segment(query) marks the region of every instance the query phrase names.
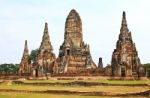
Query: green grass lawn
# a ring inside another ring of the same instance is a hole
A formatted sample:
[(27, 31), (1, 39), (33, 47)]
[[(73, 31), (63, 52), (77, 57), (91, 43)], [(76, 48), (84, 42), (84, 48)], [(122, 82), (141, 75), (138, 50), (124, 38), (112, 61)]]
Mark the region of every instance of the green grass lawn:
[[(22, 93), (8, 92), (0, 92), (0, 98), (112, 98), (110, 97), (106, 96), (108, 97), (100, 96), (87, 96), (73, 95), (66, 95), (58, 94), (60, 95), (54, 94), (44, 94), (30, 93)], [(137, 97), (132, 96), (130, 97), (112, 97), (115, 98), (147, 98), (145, 97), (140, 97), (142, 96), (139, 97), (135, 96)]]
[(39, 91), (54, 90), (64, 90), (79, 91), (91, 91), (89, 92), (96, 91), (107, 92), (118, 93), (122, 94), (127, 93), (140, 92), (148, 90), (150, 90), (150, 88), (147, 86), (93, 86), (89, 87), (77, 86), (40, 86), (24, 85), (0, 85), (0, 89), (9, 89), (20, 90), (24, 90)]
[[(16, 84), (8, 85), (4, 84), (0, 84), (0, 89), (4, 89), (21, 90), (38, 91), (55, 90), (59, 90), (76, 91), (83, 91), (95, 92), (93, 91), (100, 92), (107, 92), (119, 94), (131, 93), (147, 91), (148, 90), (150, 90), (150, 86), (65, 86), (61, 85), (51, 86), (42, 86), (32, 85)], [(110, 98), (107, 96), (108, 97), (100, 96), (86, 96), (74, 95), (56, 94), (46, 94), (34, 93), (16, 92), (2, 92), (4, 91), (0, 92), (0, 98)], [(83, 80), (83, 82), (97, 82), (101, 83), (116, 84), (150, 84), (150, 80), (141, 80), (137, 81), (135, 80), (131, 81), (127, 80)], [(77, 80), (26, 80), (22, 82), (31, 83), (38, 83), (36, 82), (45, 83), (57, 83), (55, 82), (62, 83), (74, 82)], [(134, 97), (123, 97), (126, 98), (134, 98)], [(135, 97), (137, 98), (145, 98), (140, 96), (141, 97)], [(114, 97), (117, 98), (124, 98), (122, 97)], [(82, 80), (78, 80), (76, 81), (80, 81)]]
[(72, 95), (64, 95), (58, 94), (60, 95), (54, 94), (44, 94), (30, 93), (20, 93), (10, 92), (12, 93), (8, 92), (10, 93), (6, 92), (0, 92), (0, 98), (109, 98), (107, 97), (93, 96), (86, 96)]
[(78, 81), (89, 82), (96, 82), (101, 83), (116, 84), (150, 84), (150, 80), (26, 80), (22, 82), (29, 83), (40, 83), (38, 82), (43, 83), (57, 83), (55, 82), (61, 83), (65, 83)]

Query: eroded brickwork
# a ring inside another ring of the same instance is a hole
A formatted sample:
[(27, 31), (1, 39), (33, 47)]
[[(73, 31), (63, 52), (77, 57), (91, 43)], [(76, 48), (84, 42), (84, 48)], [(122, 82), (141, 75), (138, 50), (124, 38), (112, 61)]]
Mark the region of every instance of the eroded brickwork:
[(36, 61), (34, 65), (35, 65), (34, 68), (34, 74), (35, 72), (36, 76), (40, 76), (48, 74), (46, 73), (52, 74), (53, 72), (53, 66), (54, 68), (56, 58), (54, 52), (53, 54), (53, 49), (51, 44), (48, 30), (48, 25), (49, 24), (45, 23), (44, 33), (43, 35), (41, 44), (39, 49), (38, 54), (36, 58)]
[(116, 49), (114, 49), (114, 51), (112, 55), (112, 59), (111, 63), (112, 71), (113, 76), (130, 77), (136, 78), (140, 75), (138, 74), (143, 72), (139, 71), (139, 68), (142, 67), (141, 62), (140, 64), (140, 59), (139, 59), (137, 50), (136, 49), (135, 44), (132, 40), (131, 32), (129, 30), (127, 25), (126, 16), (125, 12), (123, 12), (122, 21), (119, 37), (119, 38), (116, 45)]
[(27, 43), (27, 39), (25, 42), (23, 55), (20, 63), (19, 70), (19, 74), (22, 75), (27, 75), (31, 73), (31, 65), (29, 59), (29, 52)]
[(58, 60), (57, 58), (58, 64), (58, 73), (78, 74), (79, 74), (87, 69), (95, 69), (96, 67), (96, 66), (93, 61), (90, 52), (89, 45), (85, 44), (83, 41), (82, 24), (79, 14), (73, 9), (69, 14), (66, 20), (65, 27), (64, 41), (62, 45), (60, 46), (59, 55)]

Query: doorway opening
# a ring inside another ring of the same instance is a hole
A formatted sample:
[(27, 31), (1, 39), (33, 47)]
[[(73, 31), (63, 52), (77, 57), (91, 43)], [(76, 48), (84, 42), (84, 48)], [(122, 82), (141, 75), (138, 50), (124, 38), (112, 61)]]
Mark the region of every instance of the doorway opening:
[(126, 69), (125, 68), (121, 68), (121, 77), (125, 77), (126, 75)]
[(36, 69), (35, 72), (36, 77), (38, 77), (38, 69)]
[(70, 50), (67, 50), (67, 55), (70, 55)]

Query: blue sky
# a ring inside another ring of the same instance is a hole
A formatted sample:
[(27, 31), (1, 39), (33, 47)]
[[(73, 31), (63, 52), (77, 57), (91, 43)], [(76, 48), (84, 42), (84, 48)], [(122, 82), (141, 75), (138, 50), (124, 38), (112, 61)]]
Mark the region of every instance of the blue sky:
[(44, 22), (48, 22), (49, 31), (51, 42), (53, 46), (55, 55), (58, 56), (59, 46), (63, 43), (64, 37), (64, 28), (65, 20), (70, 10), (74, 8), (79, 14), (82, 20), (83, 30), (83, 38), (85, 43), (89, 44), (92, 56), (96, 64), (98, 63), (98, 58), (102, 56), (104, 65), (109, 64), (111, 60), (111, 56), (113, 51), (116, 46), (116, 41), (117, 41), (120, 30), (122, 14), (123, 11), (126, 11), (127, 20), (129, 29), (132, 33), (133, 40), (136, 44), (137, 50), (142, 63), (146, 63), (150, 62), (150, 31), (149, 27), (150, 21), (150, 1), (148, 0), (0, 0), (0, 59), (0, 63), (19, 63), (21, 59), (24, 46), (24, 41), (28, 39), (28, 46), (30, 51), (33, 49), (39, 48), (42, 38), (44, 26)]

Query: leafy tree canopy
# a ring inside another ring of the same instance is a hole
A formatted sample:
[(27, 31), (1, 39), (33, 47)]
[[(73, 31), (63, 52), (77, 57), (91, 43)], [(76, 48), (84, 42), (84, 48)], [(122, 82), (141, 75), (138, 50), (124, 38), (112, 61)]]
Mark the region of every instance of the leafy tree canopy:
[(32, 50), (29, 57), (31, 62), (34, 63), (36, 59), (36, 57), (39, 51), (39, 49), (34, 49), (36, 50)]
[(17, 73), (19, 68), (19, 64), (0, 64), (0, 73), (3, 74), (13, 74)]

